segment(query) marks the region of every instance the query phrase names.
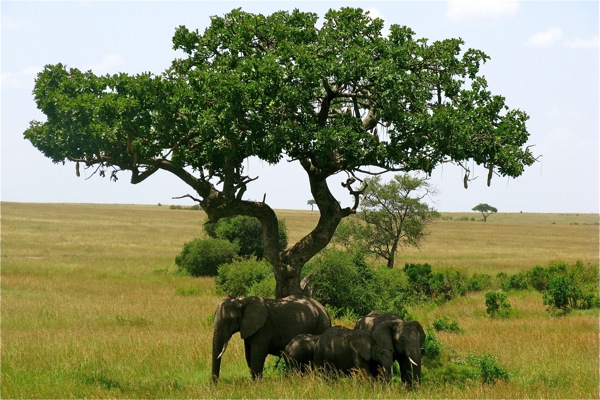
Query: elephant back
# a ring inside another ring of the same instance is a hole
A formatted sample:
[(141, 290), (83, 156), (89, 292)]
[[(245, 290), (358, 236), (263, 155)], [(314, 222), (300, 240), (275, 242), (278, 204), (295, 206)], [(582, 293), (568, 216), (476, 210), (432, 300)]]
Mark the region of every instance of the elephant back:
[(394, 313), (382, 313), (372, 311), (357, 322), (354, 329), (363, 329), (374, 330), (376, 326), (384, 322), (388, 321), (403, 320), (398, 314)]

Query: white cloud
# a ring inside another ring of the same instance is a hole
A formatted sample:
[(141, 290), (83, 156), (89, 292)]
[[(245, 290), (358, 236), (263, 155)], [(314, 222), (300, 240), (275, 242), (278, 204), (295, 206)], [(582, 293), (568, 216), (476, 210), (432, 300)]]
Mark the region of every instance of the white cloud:
[(532, 47), (551, 47), (557, 45), (561, 45), (568, 48), (585, 49), (593, 49), (599, 47), (599, 37), (597, 36), (585, 39), (584, 38), (564, 39), (564, 34), (561, 28), (555, 27), (551, 27), (545, 31), (533, 34), (527, 41), (527, 46)]
[(600, 37), (596, 36), (588, 39), (577, 38), (570, 40), (565, 41), (565, 46), (569, 48), (591, 49), (599, 47), (599, 38)]
[(536, 33), (529, 38), (527, 45), (531, 47), (550, 47), (554, 45), (560, 41), (563, 37), (563, 33), (561, 29), (557, 27), (552, 27), (547, 30), (543, 32)]
[(519, 10), (519, 4), (518, 0), (450, 0), (448, 3), (447, 16), (453, 19), (480, 18), (493, 18), (495, 19), (507, 16), (512, 16)]

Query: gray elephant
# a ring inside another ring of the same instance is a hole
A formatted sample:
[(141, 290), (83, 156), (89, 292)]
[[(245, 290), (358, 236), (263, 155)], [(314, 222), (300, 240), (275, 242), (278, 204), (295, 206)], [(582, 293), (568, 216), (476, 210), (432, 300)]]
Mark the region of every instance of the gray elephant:
[(422, 349), (425, 339), (425, 333), (421, 325), (416, 321), (405, 322), (397, 314), (391, 313), (380, 314), (376, 312), (372, 312), (360, 320), (355, 324), (355, 329), (367, 329), (372, 331), (379, 330), (384, 326), (392, 340), (394, 360), (399, 363), (402, 382), (411, 385), (414, 383), (419, 383), (421, 379), (421, 355)]
[(238, 331), (244, 341), (246, 361), (253, 379), (261, 378), (265, 360), (268, 354), (279, 356), (291, 339), (302, 333), (320, 334), (332, 325), (324, 307), (314, 299), (302, 296), (290, 296), (285, 298), (274, 300), (257, 297), (249, 297), (237, 299), (229, 298), (220, 302), (216, 310), (214, 322), (212, 364), (212, 381), (216, 383), (219, 377), (222, 356), (232, 335)]
[(301, 334), (294, 337), (287, 345), (282, 353), (282, 356), (288, 368), (302, 372), (306, 372), (311, 368), (314, 363), (315, 346), (321, 335), (309, 334)]
[(365, 329), (352, 330), (342, 327), (332, 327), (322, 334), (315, 346), (315, 367), (323, 369), (327, 372), (337, 371), (348, 374), (355, 370), (361, 370), (372, 376), (377, 376), (381, 367), (387, 377), (391, 378), (391, 370), (393, 359), (391, 338), (381, 334), (377, 331), (372, 331)]

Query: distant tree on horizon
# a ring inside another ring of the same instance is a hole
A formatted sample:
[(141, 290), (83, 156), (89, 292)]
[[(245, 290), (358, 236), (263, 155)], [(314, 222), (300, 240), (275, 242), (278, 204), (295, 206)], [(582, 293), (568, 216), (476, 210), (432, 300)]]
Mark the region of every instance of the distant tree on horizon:
[(307, 204), (311, 206), (311, 211), (315, 210), (314, 209), (315, 204), (316, 206), (316, 201), (313, 199), (311, 199), (307, 201)]
[(498, 212), (497, 208), (491, 206), (486, 203), (481, 203), (471, 209), (474, 211), (477, 211), (482, 213), (483, 218), (484, 222), (487, 222), (487, 217), (491, 215), (492, 213), (496, 213)]

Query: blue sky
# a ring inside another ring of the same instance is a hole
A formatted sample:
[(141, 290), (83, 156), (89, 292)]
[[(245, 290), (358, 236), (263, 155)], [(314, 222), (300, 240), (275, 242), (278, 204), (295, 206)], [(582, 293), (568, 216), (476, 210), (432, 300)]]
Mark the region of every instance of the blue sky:
[[(130, 184), (125, 173), (116, 184), (96, 176), (86, 180), (89, 171), (77, 179), (74, 164), (54, 164), (22, 138), (30, 120), (43, 120), (44, 116), (36, 108), (31, 94), (36, 74), (47, 64), (63, 63), (82, 70), (90, 69), (99, 74), (122, 72), (132, 73), (164, 71), (176, 56), (171, 43), (175, 27), (182, 25), (202, 31), (209, 23), (211, 15), (221, 15), (238, 6), (249, 12), (264, 13), (297, 8), (322, 15), (330, 8), (349, 6), (361, 7), (390, 24), (408, 25), (418, 36), (434, 40), (460, 36), (465, 42), (465, 46), (482, 50), (492, 58), (482, 69), (493, 93), (505, 96), (510, 107), (525, 110), (531, 117), (528, 123), (534, 153), (543, 157), (518, 179), (494, 178), (491, 187), (487, 187), (484, 168), (474, 168), (478, 178), (464, 190), (461, 169), (448, 166), (435, 170), (429, 182), (439, 190), (432, 203), (439, 211), (468, 211), (478, 203), (489, 203), (503, 212), (599, 212), (599, 1), (559, 1), (553, 2), (506, 0), (450, 1), (301, 1), (173, 1), (167, 2), (121, 1), (117, 2), (85, 1), (39, 2), (2, 0), (1, 6), (1, 201), (151, 204), (191, 204), (187, 200), (171, 199), (193, 192), (173, 176), (163, 173), (137, 185)], [(266, 192), (268, 202), (273, 208), (308, 209), (307, 202), (311, 197), (306, 177), (299, 166), (285, 162), (276, 166), (250, 160), (249, 173), (260, 178), (249, 186), (246, 198), (261, 199)], [(345, 206), (352, 201), (339, 184), (342, 178), (333, 178), (329, 183)]]

